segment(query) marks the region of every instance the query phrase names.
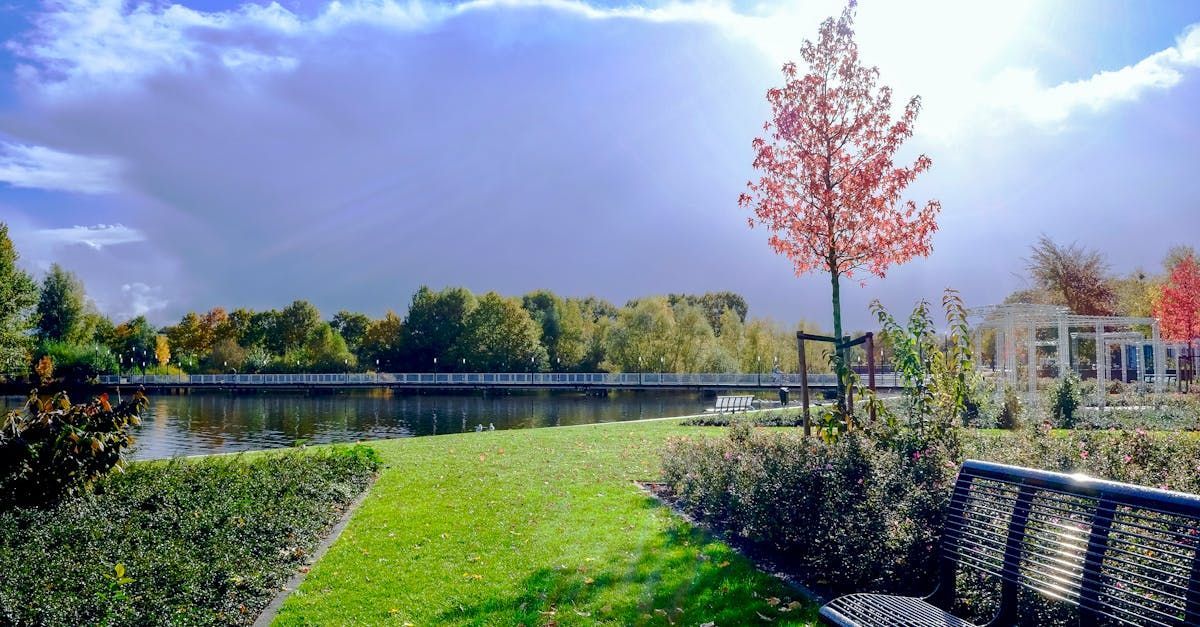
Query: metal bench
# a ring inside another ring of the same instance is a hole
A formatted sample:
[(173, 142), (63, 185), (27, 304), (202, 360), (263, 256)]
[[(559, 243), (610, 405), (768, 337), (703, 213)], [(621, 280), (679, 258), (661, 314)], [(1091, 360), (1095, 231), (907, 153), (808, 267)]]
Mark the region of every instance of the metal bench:
[(820, 609), (821, 617), (835, 625), (973, 625), (947, 612), (954, 604), (956, 568), (970, 569), (1000, 581), (1000, 607), (989, 625), (1010, 625), (1018, 623), (1018, 593), (1022, 587), (1077, 607), (1080, 625), (1140, 625), (1171, 626), (1200, 625), (1200, 496), (980, 461), (970, 460), (961, 469), (953, 493), (941, 544), (939, 584), (934, 593), (925, 598), (873, 594), (853, 594), (837, 598)]
[(753, 396), (718, 396), (716, 399), (715, 407), (708, 410), (709, 412), (722, 413), (735, 413), (739, 411), (749, 411), (754, 408), (752, 404)]

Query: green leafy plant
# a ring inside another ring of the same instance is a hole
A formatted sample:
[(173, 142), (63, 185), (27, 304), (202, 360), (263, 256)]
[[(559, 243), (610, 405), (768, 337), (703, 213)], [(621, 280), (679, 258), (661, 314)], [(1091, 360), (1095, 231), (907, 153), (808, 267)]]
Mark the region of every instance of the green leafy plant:
[(1069, 373), (1051, 388), (1048, 401), (1049, 412), (1057, 427), (1070, 429), (1077, 425), (1077, 411), (1082, 401), (1079, 377), (1073, 373)]
[(1016, 391), (1014, 387), (1010, 385), (1005, 385), (1003, 392), (1003, 400), (998, 412), (996, 420), (998, 428), (1011, 430), (1019, 427), (1023, 408), (1023, 404), (1019, 394)]
[(922, 300), (916, 305), (906, 324), (902, 324), (889, 314), (878, 301), (872, 302), (871, 309), (879, 321), (882, 331), (893, 348), (893, 365), (901, 379), (909, 422), (925, 437), (933, 438), (952, 437), (954, 426), (962, 423), (968, 416), (979, 412), (982, 381), (975, 368), (972, 356), (972, 343), (967, 309), (956, 290), (946, 289), (942, 302), (948, 328), (947, 335), (942, 339), (936, 333), (929, 302)]
[(250, 625), (296, 569), (306, 566), (319, 539), (335, 524), (380, 468), (379, 453), (363, 444), (291, 451), (132, 463), (121, 473), (110, 473), (98, 481), (92, 491), (44, 507), (0, 507), (0, 616), (0, 625)]
[(115, 406), (111, 405), (106, 394), (97, 397), (91, 402), (73, 405), (64, 392), (42, 400), (34, 390), (23, 408), (8, 413), (0, 426), (0, 503), (45, 504), (66, 496), (88, 490), (97, 479), (124, 463), (126, 450), (134, 443), (129, 427), (139, 424), (139, 414), (149, 403), (140, 390), (128, 400)]

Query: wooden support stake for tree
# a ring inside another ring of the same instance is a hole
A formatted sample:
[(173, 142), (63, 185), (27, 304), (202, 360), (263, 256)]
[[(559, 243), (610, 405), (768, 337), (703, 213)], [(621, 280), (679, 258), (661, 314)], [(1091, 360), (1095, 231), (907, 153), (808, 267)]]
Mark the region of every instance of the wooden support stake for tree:
[(809, 410), (809, 394), (805, 348), (805, 339), (802, 333), (797, 333), (798, 345), (798, 364), (800, 377), (804, 435), (807, 437), (811, 435), (810, 408)]
[[(868, 379), (868, 386), (874, 398), (876, 391), (875, 364), (875, 356), (873, 336), (873, 332), (867, 332), (865, 336), (867, 340), (865, 344), (867, 353)], [(872, 402), (869, 405), (869, 415), (872, 422), (876, 421), (876, 408), (872, 398)]]
[[(849, 349), (851, 345), (850, 336), (844, 336), (840, 344), (837, 348), (840, 354), (840, 360), (842, 372), (839, 374), (839, 387), (844, 384), (847, 404), (846, 425), (848, 431), (853, 430), (854, 426), (854, 400), (852, 378), (850, 375), (852, 372), (849, 360)], [(843, 383), (840, 379), (840, 374), (847, 374), (847, 378)]]

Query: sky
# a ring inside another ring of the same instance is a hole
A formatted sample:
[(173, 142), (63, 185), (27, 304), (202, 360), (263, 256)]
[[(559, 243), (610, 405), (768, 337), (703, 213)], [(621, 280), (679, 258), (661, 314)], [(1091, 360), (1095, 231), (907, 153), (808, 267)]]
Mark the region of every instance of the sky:
[[(329, 316), (341, 309), (402, 312), (416, 287), (457, 285), (515, 295), (544, 287), (566, 296), (596, 295), (618, 303), (647, 294), (733, 290), (746, 296), (752, 314), (784, 321), (831, 319), (827, 276), (796, 277), (789, 262), (768, 249), (765, 230), (748, 228), (737, 198), (753, 175), (751, 142), (768, 116), (765, 91), (781, 82), (780, 68), (841, 4), (837, 1), (624, 3), (577, 0), (472, 0), (455, 4), (416, 0), (122, 2), (118, 0), (7, 0), (0, 9), (0, 208), (27, 269), (39, 275), (55, 261), (80, 275), (98, 308), (117, 319), (143, 314), (161, 324), (212, 306), (268, 308), (305, 297)], [(909, 189), (909, 198), (943, 204), (932, 255), (895, 268), (885, 278), (846, 282), (842, 294), (849, 328), (866, 327), (872, 298), (900, 312), (953, 286), (973, 305), (993, 303), (1024, 284), (1021, 260), (1039, 234), (1104, 250), (1115, 272), (1158, 268), (1167, 247), (1200, 241), (1200, 2), (1069, 0), (981, 2), (860, 0), (856, 20), (862, 56), (903, 99), (920, 94), (924, 107), (901, 157), (928, 154), (934, 167)]]

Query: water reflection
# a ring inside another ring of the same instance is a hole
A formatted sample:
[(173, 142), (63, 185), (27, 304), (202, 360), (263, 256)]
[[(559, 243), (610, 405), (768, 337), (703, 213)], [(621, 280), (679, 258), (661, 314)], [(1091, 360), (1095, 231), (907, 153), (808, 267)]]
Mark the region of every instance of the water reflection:
[[(707, 405), (699, 394), (628, 392), (599, 397), (569, 392), (551, 392), (502, 395), (465, 394), (457, 395), (392, 394), (385, 391), (346, 392), (314, 395), (275, 393), (233, 395), (219, 392), (198, 392), (187, 395), (152, 395), (150, 408), (137, 432), (138, 443), (133, 456), (141, 459), (291, 446), (298, 442), (325, 443), (474, 431), (477, 425), (494, 424), (496, 429), (528, 428), (618, 421), (696, 413)], [(24, 400), (19, 397), (3, 397), (4, 408), (19, 406)]]

